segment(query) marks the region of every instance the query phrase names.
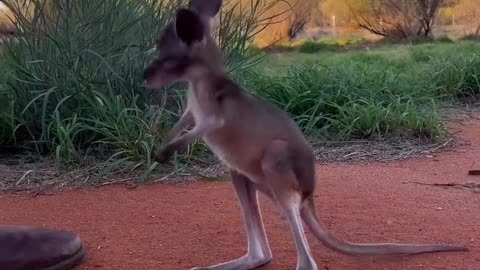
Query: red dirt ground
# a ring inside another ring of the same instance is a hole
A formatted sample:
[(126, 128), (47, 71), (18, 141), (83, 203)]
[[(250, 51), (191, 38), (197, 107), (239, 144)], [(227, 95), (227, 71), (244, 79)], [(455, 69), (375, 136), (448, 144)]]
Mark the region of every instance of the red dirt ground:
[[(371, 269), (423, 269), (480, 270), (480, 194), (468, 190), (450, 189), (410, 183), (405, 181), (433, 183), (480, 181), (480, 176), (467, 176), (468, 169), (480, 169), (480, 121), (468, 121), (461, 125), (452, 125), (458, 136), (468, 140), (470, 145), (460, 147), (431, 158), (407, 160), (387, 163), (318, 165), (318, 184), (316, 203), (325, 224), (340, 238), (355, 241), (437, 242), (465, 245), (472, 251), (464, 253), (441, 253), (404, 257), (355, 257), (342, 255), (326, 249), (307, 232), (312, 249), (320, 269), (340, 270)], [(194, 266), (203, 266), (228, 260), (243, 254), (246, 249), (245, 235), (237, 201), (229, 182), (223, 183), (196, 182), (185, 184), (161, 184), (131, 189), (121, 186), (115, 186), (71, 192), (64, 192), (49, 196), (30, 197), (14, 195), (0, 195), (0, 224), (21, 224), (62, 228), (75, 231), (83, 238), (87, 247), (86, 261), (78, 269), (113, 269), (117, 270), (156, 269), (188, 269)], [(292, 270), (296, 263), (296, 254), (288, 226), (280, 221), (276, 210), (265, 197), (261, 197), (263, 213), (275, 261), (261, 269)]]

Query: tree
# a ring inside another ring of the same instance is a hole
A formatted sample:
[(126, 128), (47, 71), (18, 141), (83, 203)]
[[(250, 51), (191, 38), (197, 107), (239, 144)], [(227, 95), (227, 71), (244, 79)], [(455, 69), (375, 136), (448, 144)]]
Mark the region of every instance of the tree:
[(420, 22), (420, 26), (417, 35), (430, 36), (434, 20), (443, 1), (444, 0), (416, 0), (417, 6), (418, 18)]
[(311, 20), (312, 10), (313, 12), (318, 4), (318, 0), (266, 0), (275, 4), (264, 14), (261, 15), (264, 17), (269, 17), (273, 18), (272, 22), (258, 35), (256, 37), (256, 42), (258, 46), (263, 47), (271, 45), (280, 42), (289, 41), (293, 39), (301, 32), (302, 32), (307, 24)]
[(408, 39), (418, 37), (429, 37), (432, 33), (432, 28), (435, 19), (440, 8), (446, 3), (445, 0), (349, 0), (347, 2), (350, 10), (359, 26), (375, 34), (391, 38), (395, 38)]
[(289, 40), (295, 39), (296, 35), (303, 31), (305, 26), (311, 19), (312, 10), (316, 7), (318, 1), (310, 0), (290, 0), (291, 8), (291, 14), (288, 28), (287, 33)]

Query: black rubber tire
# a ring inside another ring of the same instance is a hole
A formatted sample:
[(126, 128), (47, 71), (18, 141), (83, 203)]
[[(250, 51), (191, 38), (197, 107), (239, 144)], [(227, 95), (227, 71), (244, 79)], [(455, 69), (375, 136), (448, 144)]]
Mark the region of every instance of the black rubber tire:
[(43, 269), (41, 270), (69, 270), (80, 264), (83, 260), (85, 256), (85, 251), (83, 245), (81, 245), (78, 251), (72, 255), (72, 256), (61, 262), (53, 266)]

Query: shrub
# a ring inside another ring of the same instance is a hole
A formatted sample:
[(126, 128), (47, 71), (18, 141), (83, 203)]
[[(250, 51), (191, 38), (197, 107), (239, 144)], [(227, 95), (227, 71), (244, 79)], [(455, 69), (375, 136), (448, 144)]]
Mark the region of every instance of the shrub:
[(452, 43), (454, 42), (450, 37), (446, 36), (441, 36), (435, 39), (437, 42), (446, 43)]
[(335, 50), (337, 46), (334, 44), (333, 45), (329, 44), (322, 43), (316, 42), (306, 41), (304, 42), (298, 46), (298, 51), (304, 53), (313, 53), (321, 51), (333, 51)]
[(469, 57), (453, 57), (433, 59), (432, 68), (428, 74), (431, 79), (431, 83), (434, 87), (435, 95), (443, 99), (458, 99), (465, 102), (470, 103), (476, 102), (480, 94), (480, 55), (476, 54)]
[(469, 41), (469, 40), (472, 41), (480, 41), (480, 35), (476, 34), (468, 34), (470, 35), (466, 35), (460, 38), (460, 40)]
[(396, 67), (389, 66), (387, 62), (376, 62), (374, 67), (369, 63), (356, 62), (335, 67), (328, 67), (321, 65), (314, 65), (290, 68), (287, 76), (252, 76), (250, 83), (257, 93), (271, 101), (290, 113), (305, 133), (311, 136), (323, 135), (328, 138), (342, 139), (361, 138), (368, 138), (372, 139), (392, 135), (403, 135), (426, 138), (435, 140), (442, 136), (442, 125), (435, 112), (435, 103), (431, 99), (417, 96), (417, 90), (413, 83), (402, 79), (398, 74), (400, 70)]
[[(21, 38), (11, 39), (4, 46), (2, 66), (8, 73), (1, 86), (1, 100), (4, 110), (0, 112), (0, 141), (28, 147), (42, 153), (53, 153), (60, 166), (81, 162), (81, 155), (95, 152), (99, 158), (105, 158), (119, 166), (126, 165), (130, 168), (154, 166), (150, 156), (156, 143), (179, 116), (180, 111), (184, 108), (183, 89), (180, 84), (158, 91), (146, 91), (142, 84), (142, 72), (148, 57), (145, 52), (153, 46), (155, 35), (171, 18), (178, 6), (185, 5), (185, 1), (153, 0), (132, 1), (120, 0), (91, 0), (73, 1), (51, 0), (34, 0), (28, 9), (30, 14), (16, 1), (10, 1), (16, 15), (16, 22)], [(241, 10), (224, 9), (215, 35), (225, 52), (227, 62), (233, 75), (238, 76), (259, 59), (249, 48), (250, 41), (260, 23), (256, 19), (258, 13), (268, 5), (259, 0), (252, 0), (252, 9), (247, 13)]]

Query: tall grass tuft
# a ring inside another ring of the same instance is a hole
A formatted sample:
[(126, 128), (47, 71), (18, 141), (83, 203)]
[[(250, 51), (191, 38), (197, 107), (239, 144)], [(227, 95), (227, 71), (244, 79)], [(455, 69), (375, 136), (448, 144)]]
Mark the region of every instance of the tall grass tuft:
[(426, 138), (433, 140), (442, 135), (441, 124), (436, 114), (432, 113), (435, 108), (435, 100), (416, 96), (414, 90), (409, 93), (405, 92), (408, 83), (400, 79), (396, 68), (385, 65), (374, 69), (370, 64), (353, 62), (349, 64), (333, 67), (314, 65), (290, 68), (285, 76), (252, 76), (250, 83), (258, 93), (290, 113), (305, 133), (311, 136), (323, 136), (330, 139), (368, 138), (373, 139), (393, 135), (401, 135)]
[[(183, 88), (178, 86), (147, 92), (142, 83), (142, 72), (148, 57), (145, 53), (152, 47), (156, 35), (172, 18), (178, 7), (186, 5), (186, 1), (154, 0), (129, 1), (125, 0), (84, 0), (80, 1), (58, 0), (32, 0), (28, 1), (6, 1), (16, 16), (16, 26), (19, 30), (19, 36), (8, 40), (2, 48), (2, 83), (0, 87), (1, 108), (0, 115), (0, 142), (24, 146), (43, 154), (54, 154), (60, 168), (81, 163), (83, 155), (93, 154), (108, 161), (110, 168), (125, 166), (132, 169), (141, 167), (149, 171), (156, 165), (151, 158), (155, 146), (178, 117), (184, 107)], [(228, 64), (233, 74), (238, 76), (262, 57), (258, 54), (249, 54), (250, 41), (256, 31), (269, 21), (255, 19), (259, 14), (272, 7), (272, 3), (261, 0), (252, 0), (247, 13), (244, 9), (223, 9), (218, 23), (219, 27), (216, 36), (224, 50)]]
[[(343, 53), (319, 53), (315, 55), (294, 53), (270, 57), (263, 65), (263, 69), (268, 70), (268, 76), (260, 71), (251, 75), (246, 83), (252, 90), (281, 107), (290, 114), (307, 134), (336, 140), (358, 138), (377, 139), (381, 137), (402, 136), (440, 141), (446, 138), (446, 130), (437, 108), (451, 101), (470, 103), (478, 102), (480, 95), (480, 61), (479, 46), (473, 43), (462, 42), (457, 44), (439, 43), (381, 48), (371, 52), (354, 51)], [(296, 61), (297, 65), (288, 65), (292, 61)], [(283, 60), (286, 65), (282, 68)]]

